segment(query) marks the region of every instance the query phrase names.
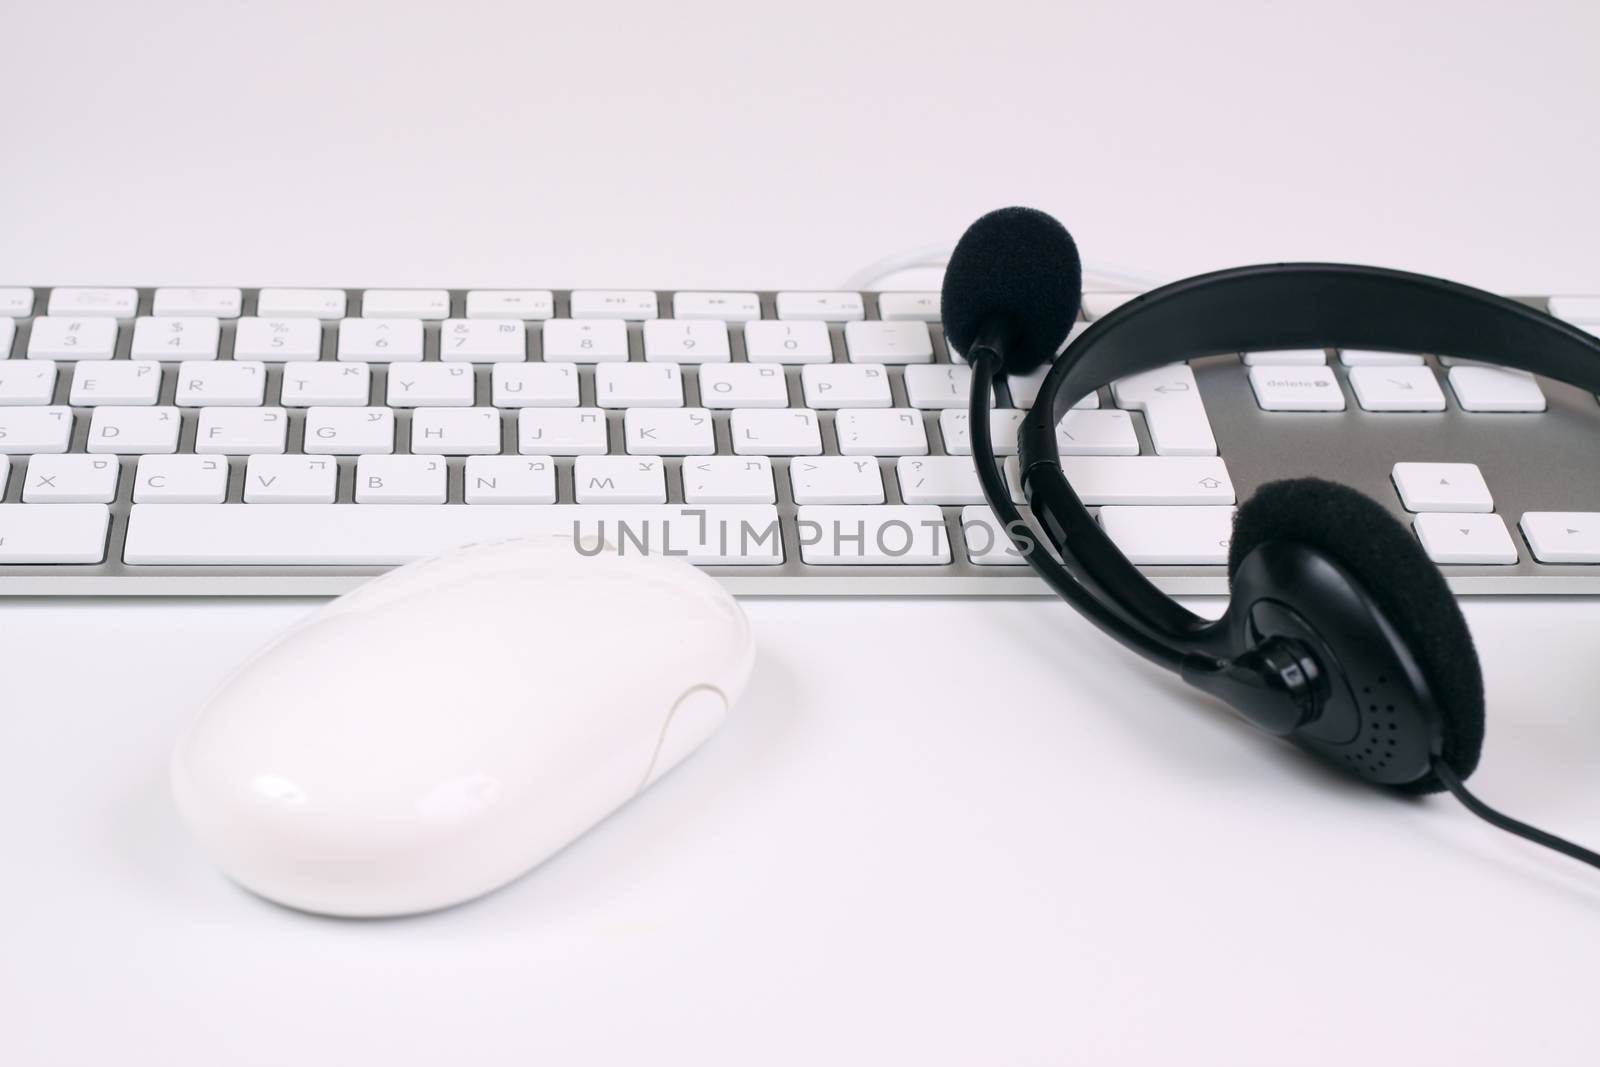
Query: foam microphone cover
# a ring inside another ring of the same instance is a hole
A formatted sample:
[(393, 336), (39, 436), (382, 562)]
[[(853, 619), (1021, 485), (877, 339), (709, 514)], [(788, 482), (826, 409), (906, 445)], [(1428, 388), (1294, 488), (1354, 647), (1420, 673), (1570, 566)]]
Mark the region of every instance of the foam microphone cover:
[(1082, 272), (1077, 246), (1066, 229), (1049, 214), (1026, 207), (1007, 207), (986, 214), (972, 224), (957, 243), (945, 271), (941, 299), (941, 315), (947, 339), (956, 351), (966, 353), (987, 323), (1000, 319), (1007, 330), (1004, 372), (1010, 374), (1025, 373), (1053, 359), (1078, 316), (1081, 300)]

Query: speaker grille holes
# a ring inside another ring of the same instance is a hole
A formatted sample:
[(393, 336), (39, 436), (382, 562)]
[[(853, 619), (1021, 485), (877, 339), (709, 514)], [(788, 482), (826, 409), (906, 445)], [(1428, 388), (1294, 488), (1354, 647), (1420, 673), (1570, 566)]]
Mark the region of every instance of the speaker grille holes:
[(1398, 705), (1388, 700), (1384, 690), (1389, 681), (1388, 675), (1379, 675), (1358, 687), (1362, 698), (1360, 704), (1365, 710), (1358, 735), (1348, 743), (1342, 754), (1343, 761), (1356, 773), (1369, 777), (1381, 777), (1397, 756), (1399, 724)]

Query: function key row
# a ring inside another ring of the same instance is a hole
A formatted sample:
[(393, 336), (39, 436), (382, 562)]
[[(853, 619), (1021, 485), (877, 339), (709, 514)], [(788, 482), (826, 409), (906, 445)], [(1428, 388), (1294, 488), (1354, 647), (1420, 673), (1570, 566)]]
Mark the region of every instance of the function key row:
[[(775, 306), (779, 319), (843, 322), (866, 318), (864, 294), (850, 291), (778, 292)], [(466, 301), (466, 317), (502, 317), (538, 320), (555, 317), (554, 291), (538, 289), (469, 290)], [(343, 289), (269, 288), (258, 290), (259, 314), (341, 319), (347, 315), (347, 294)], [(62, 287), (51, 290), (47, 306), (50, 314), (131, 317), (138, 311), (137, 288)], [(361, 313), (374, 317), (392, 316), (443, 319), (451, 314), (451, 296), (446, 289), (364, 289)], [(233, 318), (243, 313), (243, 290), (229, 287), (196, 288), (164, 287), (154, 291), (154, 314), (199, 315)], [(654, 290), (588, 290), (571, 292), (572, 317), (640, 320), (662, 316)], [(752, 291), (683, 291), (673, 294), (671, 317), (749, 321), (761, 317), (761, 298)], [(886, 320), (940, 320), (938, 292), (886, 292), (877, 294), (879, 317)], [(1550, 296), (1546, 306), (1549, 314), (1592, 332), (1600, 332), (1600, 295)], [(1082, 318), (1094, 322), (1143, 294), (1136, 292), (1087, 292), (1082, 297)], [(34, 291), (28, 287), (0, 287), (0, 317), (26, 317), (34, 313)], [(1309, 352), (1304, 355), (1321, 363), (1321, 357)]]

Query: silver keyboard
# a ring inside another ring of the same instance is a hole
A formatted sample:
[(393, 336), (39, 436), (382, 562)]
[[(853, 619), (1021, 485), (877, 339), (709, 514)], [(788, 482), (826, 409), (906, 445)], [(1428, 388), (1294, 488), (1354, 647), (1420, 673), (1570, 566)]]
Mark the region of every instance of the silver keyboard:
[[(458, 544), (531, 534), (575, 538), (584, 549), (670, 552), (705, 567), (743, 595), (1040, 594), (1047, 592), (998, 535), (972, 470), (966, 424), (967, 370), (945, 347), (934, 293), (41, 288), (0, 289), (0, 594), (315, 595), (341, 592), (393, 565)], [(1108, 385), (1070, 414), (1057, 432), (1069, 478), (1115, 540), (1166, 590), (1187, 594), (1223, 593), (1231, 507), (1266, 480), (1309, 473), (1347, 483), (1383, 501), (1409, 524), (1459, 593), (1600, 593), (1600, 403), (1566, 384), (1420, 354), (1304, 351), (1201, 358)], [(998, 451), (1015, 455), (1015, 428), (1043, 375), (999, 387), (993, 428)], [(1600, 297), (1528, 299), (1539, 308), (1600, 332)], [(1085, 325), (1130, 295), (1094, 293), (1085, 296)]]

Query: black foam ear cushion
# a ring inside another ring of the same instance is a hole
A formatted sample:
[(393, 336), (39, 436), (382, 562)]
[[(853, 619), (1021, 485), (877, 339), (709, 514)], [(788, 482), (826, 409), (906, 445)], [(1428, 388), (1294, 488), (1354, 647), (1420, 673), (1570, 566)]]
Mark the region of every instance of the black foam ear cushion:
[[(1229, 553), (1230, 579), (1253, 548), (1268, 541), (1291, 541), (1319, 550), (1355, 577), (1409, 646), (1439, 706), (1442, 719), (1442, 759), (1463, 780), (1477, 765), (1484, 735), (1484, 692), (1478, 658), (1465, 620), (1441, 573), (1412, 534), (1378, 503), (1349, 487), (1313, 478), (1269, 482), (1237, 510)], [(1437, 792), (1445, 787), (1432, 773), (1402, 789), (1409, 792)]]

